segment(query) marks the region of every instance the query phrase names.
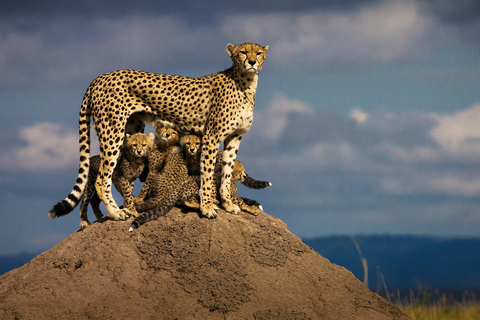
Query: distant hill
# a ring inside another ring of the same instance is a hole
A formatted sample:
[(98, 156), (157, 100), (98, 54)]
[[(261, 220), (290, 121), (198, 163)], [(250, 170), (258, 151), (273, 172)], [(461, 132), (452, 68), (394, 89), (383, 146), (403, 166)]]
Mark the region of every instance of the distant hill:
[[(380, 277), (382, 273), (389, 290), (400, 289), (414, 289), (421, 287), (444, 289), (480, 289), (480, 238), (451, 238), (408, 236), (359, 236), (355, 238), (368, 264), (369, 286), (371, 290), (381, 292), (383, 285)], [(364, 273), (360, 258), (352, 238), (347, 236), (335, 236), (310, 239), (304, 239), (304, 242), (333, 263), (343, 266), (354, 273), (361, 281)]]

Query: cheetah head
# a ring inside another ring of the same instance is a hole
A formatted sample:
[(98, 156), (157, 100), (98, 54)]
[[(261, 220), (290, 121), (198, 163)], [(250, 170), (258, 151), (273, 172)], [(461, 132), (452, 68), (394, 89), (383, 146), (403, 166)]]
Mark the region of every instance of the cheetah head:
[(245, 168), (241, 162), (237, 160), (234, 163), (233, 169), (232, 172), (232, 178), (231, 176), (232, 181), (237, 182), (242, 182), (244, 181), (246, 177)]
[(229, 43), (226, 48), (226, 50), (233, 62), (235, 69), (242, 72), (247, 72), (258, 73), (261, 69), (265, 60), (266, 56), (269, 46), (262, 47), (262, 46), (252, 43), (245, 43), (238, 46)]
[(175, 145), (180, 139), (180, 132), (176, 129), (172, 127), (167, 127), (163, 126), (161, 127), (157, 127), (155, 131), (155, 143), (164, 145), (171, 146)]
[(152, 132), (148, 135), (142, 133), (138, 133), (131, 135), (127, 133), (126, 136), (125, 145), (128, 152), (134, 156), (139, 158), (146, 157), (151, 150), (153, 145), (154, 134)]
[(199, 136), (191, 134), (186, 134), (188, 135), (184, 135), (182, 139), (181, 144), (189, 155), (194, 156), (198, 154), (201, 150), (200, 148), (201, 146), (201, 139)]

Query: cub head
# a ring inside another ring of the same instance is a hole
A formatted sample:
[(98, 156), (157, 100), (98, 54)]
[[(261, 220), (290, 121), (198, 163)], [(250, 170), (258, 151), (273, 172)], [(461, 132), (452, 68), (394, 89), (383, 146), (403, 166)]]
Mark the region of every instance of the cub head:
[(126, 135), (126, 139), (124, 144), (128, 152), (129, 152), (136, 157), (146, 157), (152, 148), (154, 136), (153, 132), (148, 135), (142, 133), (138, 133), (131, 135), (127, 133)]
[(266, 57), (269, 46), (263, 47), (257, 44), (251, 43), (245, 43), (238, 46), (229, 43), (226, 48), (226, 50), (233, 62), (234, 68), (242, 72), (257, 73), (261, 70)]
[(235, 182), (242, 182), (244, 181), (246, 176), (245, 169), (245, 168), (241, 162), (237, 160), (235, 160), (232, 172), (231, 180)]
[(155, 143), (168, 146), (172, 146), (178, 143), (180, 139), (180, 131), (173, 127), (169, 126), (160, 126), (162, 127), (157, 127), (155, 131)]
[(190, 156), (194, 156), (201, 153), (201, 139), (199, 136), (192, 134), (187, 134), (182, 137), (181, 145), (186, 151)]

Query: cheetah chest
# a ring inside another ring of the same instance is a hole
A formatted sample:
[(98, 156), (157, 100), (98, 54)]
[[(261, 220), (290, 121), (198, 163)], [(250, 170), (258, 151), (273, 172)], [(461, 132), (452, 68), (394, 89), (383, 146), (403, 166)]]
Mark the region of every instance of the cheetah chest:
[(142, 173), (145, 167), (145, 160), (143, 159), (136, 159), (130, 163), (126, 161), (122, 162), (120, 165), (120, 169), (118, 173), (120, 175), (126, 178), (127, 179), (134, 179), (139, 177)]
[(242, 130), (246, 130), (247, 132), (249, 128), (250, 128), (253, 121), (253, 111), (254, 107), (253, 103), (246, 99), (245, 100), (241, 105), (237, 113), (237, 118), (236, 116), (237, 124), (237, 129)]

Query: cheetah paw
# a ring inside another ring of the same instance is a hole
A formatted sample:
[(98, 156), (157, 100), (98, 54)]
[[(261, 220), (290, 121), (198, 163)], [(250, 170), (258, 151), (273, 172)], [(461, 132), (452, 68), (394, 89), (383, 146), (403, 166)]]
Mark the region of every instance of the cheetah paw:
[(217, 212), (215, 211), (219, 208), (215, 205), (216, 204), (211, 203), (201, 206), (200, 210), (203, 216), (204, 216), (210, 219), (218, 217), (217, 216)]
[(232, 213), (232, 214), (236, 214), (240, 213), (241, 209), (236, 205), (232, 203), (224, 203), (223, 206), (226, 211)]
[(139, 216), (139, 214), (133, 205), (132, 207), (127, 209), (128, 208), (123, 208), (122, 211), (128, 216), (126, 217), (131, 217), (133, 216), (135, 218)]
[(194, 209), (196, 209), (196, 210), (200, 209), (200, 203), (198, 201), (194, 200), (190, 201), (188, 200), (184, 202), (184, 206)]
[(88, 220), (81, 220), (80, 225), (80, 230), (82, 230), (86, 228), (90, 223), (91, 222), (87, 219)]
[(132, 217), (136, 218), (137, 216), (138, 218), (139, 214), (136, 210), (130, 210), (129, 216)]
[(126, 220), (128, 216), (128, 211), (125, 209), (121, 209), (123, 210), (118, 210), (114, 212), (108, 212), (110, 213), (106, 216), (110, 219), (115, 220)]

